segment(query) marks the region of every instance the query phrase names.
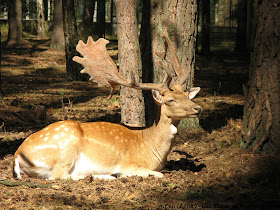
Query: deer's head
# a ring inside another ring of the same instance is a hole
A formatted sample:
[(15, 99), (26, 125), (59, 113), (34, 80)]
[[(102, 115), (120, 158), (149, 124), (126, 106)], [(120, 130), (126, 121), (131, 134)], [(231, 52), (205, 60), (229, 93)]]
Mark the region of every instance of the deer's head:
[(179, 85), (174, 85), (171, 89), (166, 89), (160, 93), (159, 91), (154, 90), (152, 91), (153, 97), (157, 105), (161, 106), (161, 108), (166, 115), (168, 117), (174, 119), (180, 119), (192, 117), (196, 117), (200, 112), (201, 111), (201, 107), (193, 102), (191, 101), (199, 91), (201, 89), (199, 88), (192, 88), (184, 92), (181, 86)]

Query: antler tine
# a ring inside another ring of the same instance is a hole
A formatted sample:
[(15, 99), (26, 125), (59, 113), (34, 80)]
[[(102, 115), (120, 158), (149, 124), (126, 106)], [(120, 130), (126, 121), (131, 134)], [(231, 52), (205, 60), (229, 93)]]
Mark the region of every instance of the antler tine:
[(178, 82), (178, 84), (183, 85), (188, 79), (190, 75), (191, 69), (191, 67), (189, 63), (187, 67), (187, 68), (182, 74)]
[[(165, 60), (167, 64), (164, 65), (160, 65), (172, 78), (175, 77), (175, 73), (176, 74), (178, 78), (176, 82), (177, 83), (181, 85), (183, 85), (186, 81), (189, 76), (190, 72), (190, 66), (185, 70), (182, 68), (181, 63), (175, 50), (168, 36), (168, 34), (166, 30), (164, 30), (163, 33), (162, 38), (163, 36), (165, 43), (165, 52), (157, 52), (156, 54), (164, 60)], [(171, 67), (171, 69), (167, 67), (172, 66)]]
[[(171, 82), (173, 77), (175, 76), (174, 72), (170, 71), (171, 67), (170, 69), (169, 66), (165, 63), (164, 63), (161, 61), (156, 61), (155, 63), (159, 66), (164, 70), (165, 70), (166, 74), (162, 84), (161, 85), (161, 86), (163, 89), (168, 88)], [(159, 56), (161, 56), (157, 54), (160, 52), (154, 52)]]

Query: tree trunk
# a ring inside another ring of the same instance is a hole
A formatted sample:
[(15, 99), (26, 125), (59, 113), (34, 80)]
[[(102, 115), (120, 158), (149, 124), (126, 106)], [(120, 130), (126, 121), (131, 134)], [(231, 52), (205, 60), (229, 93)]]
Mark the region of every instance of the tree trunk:
[(99, 37), (105, 37), (105, 5), (106, 1), (104, 0), (97, 0), (97, 18), (98, 30), (97, 30)]
[(81, 74), (80, 75), (80, 70), (82, 69), (81, 65), (76, 62), (75, 62), (71, 59), (78, 54), (76, 50), (76, 46), (78, 42), (77, 30), (75, 13), (74, 4), (74, 0), (62, 0), (63, 16), (63, 23), (65, 42), (66, 65), (67, 75), (68, 73), (68, 78), (71, 80), (79, 80), (83, 78)]
[[(142, 73), (142, 69), (138, 36), (138, 30), (136, 14), (136, 10), (138, 2), (137, 0), (130, 0), (126, 1), (120, 0), (116, 0), (117, 20), (117, 32), (118, 40), (119, 60), (120, 72), (124, 77), (128, 78), (131, 73), (131, 69), (135, 69), (138, 75), (134, 75), (142, 82), (139, 77)], [(120, 92), (121, 102), (121, 119), (123, 123), (128, 124), (141, 126), (145, 126), (145, 117), (144, 100), (142, 94), (142, 92), (131, 88), (122, 87)]]
[(254, 152), (280, 153), (280, 108), (280, 87), (279, 83), (280, 77), (280, 43), (279, 39), (280, 31), (280, 7), (279, 3), (267, 0), (255, 0), (253, 5), (255, 29), (255, 37), (252, 49), (250, 60), (251, 63), (249, 76), (248, 91), (244, 111), (244, 128), (245, 134), (241, 145), (252, 150)]
[(83, 22), (88, 23), (92, 23), (93, 21), (93, 15), (95, 7), (95, 2), (97, 1), (91, 0), (85, 0), (84, 3), (84, 7)]
[(8, 38), (8, 42), (15, 42), (13, 43), (19, 42), (21, 41), (23, 37), (22, 28), (22, 1), (20, 0), (12, 0), (8, 1), (8, 19), (9, 27)]
[[(154, 22), (153, 25), (151, 20), (150, 22), (152, 15), (152, 7), (151, 9), (152, 4), (151, 0), (145, 0), (147, 1), (143, 1), (142, 18), (141, 28), (140, 33), (140, 38), (142, 66), (143, 71), (142, 74), (142, 78), (143, 82), (147, 82), (151, 83), (154, 82), (154, 66), (152, 42), (152, 24), (154, 27)], [(145, 118), (146, 124), (147, 126), (151, 126), (155, 120), (157, 108), (155, 104), (152, 96), (151, 91), (143, 91), (144, 100), (145, 104)]]
[(45, 23), (44, 4), (43, 0), (37, 0), (37, 20), (38, 32), (38, 36), (41, 38), (45, 38), (47, 37)]
[[(170, 0), (162, 1), (153, 0), (149, 1), (143, 1), (143, 9), (141, 33), (141, 46), (143, 71), (143, 82), (160, 82), (163, 80), (164, 74), (161, 68), (153, 63), (159, 58), (155, 55), (155, 51), (163, 51), (164, 49), (162, 37), (161, 37), (163, 29), (167, 29), (170, 38), (174, 46), (183, 67), (186, 70), (189, 64), (191, 67), (191, 73), (187, 85), (188, 88), (192, 87), (193, 83), (194, 73), (195, 47), (197, 32), (197, 5), (196, 0), (188, 0), (184, 1), (182, 0), (176, 1)], [(154, 119), (156, 113), (150, 93), (145, 93), (146, 119)], [(190, 119), (182, 121), (189, 127), (197, 127), (198, 119)], [(151, 124), (152, 120), (148, 120), (147, 124)]]
[(201, 53), (205, 55), (211, 54), (210, 53), (210, 26), (211, 28), (210, 19), (210, 1), (208, 0), (202, 0), (202, 23), (201, 40)]
[(238, 25), (236, 35), (236, 50), (239, 51), (246, 51), (247, 49), (246, 37), (247, 19), (247, 1), (241, 0), (239, 0), (238, 7)]
[(54, 49), (61, 50), (65, 49), (64, 34), (63, 28), (63, 24), (62, 5), (62, 0), (55, 0), (54, 3), (54, 12), (53, 23), (53, 27), (51, 43), (50, 48)]
[(95, 5), (96, 1), (89, 0), (85, 0), (84, 3), (84, 8), (83, 21), (80, 28), (80, 36), (82, 40), (87, 41), (88, 36), (93, 36), (94, 41), (95, 40), (98, 39), (100, 34), (98, 32), (98, 37), (92, 35), (96, 35), (97, 33), (95, 25), (93, 22), (93, 16), (95, 8)]

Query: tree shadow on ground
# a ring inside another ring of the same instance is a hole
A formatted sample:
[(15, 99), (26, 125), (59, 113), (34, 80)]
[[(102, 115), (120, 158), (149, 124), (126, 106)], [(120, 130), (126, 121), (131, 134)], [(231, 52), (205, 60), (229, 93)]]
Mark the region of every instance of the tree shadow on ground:
[[(242, 118), (243, 114), (243, 105), (231, 104), (221, 103), (216, 104), (217, 109), (213, 110), (204, 110), (200, 119), (199, 121), (202, 128), (206, 131), (210, 133), (214, 130), (218, 129), (224, 126), (228, 123), (228, 121), (230, 118), (234, 119), (238, 119)], [(203, 116), (207, 116), (205, 117), (203, 117)]]
[(3, 159), (6, 155), (11, 154), (13, 155), (18, 148), (20, 146), (24, 139), (19, 139), (12, 141), (2, 141), (0, 138), (0, 159)]
[(167, 170), (169, 171), (173, 171), (173, 170), (177, 171), (181, 170), (185, 171), (189, 170), (193, 172), (199, 172), (205, 168), (206, 168), (206, 165), (201, 163), (200, 164), (198, 160), (192, 160), (190, 159), (194, 157), (185, 152), (176, 150), (173, 152), (176, 152), (180, 154), (180, 155), (184, 155), (187, 157), (185, 158), (181, 158), (181, 159), (177, 161), (171, 160), (167, 162), (165, 166), (163, 171)]
[[(280, 191), (280, 161), (279, 157), (268, 156), (265, 158), (260, 156), (260, 160), (257, 160), (255, 164), (258, 164), (254, 171), (240, 175), (231, 174), (231, 176), (218, 177), (199, 189), (191, 187), (187, 188), (185, 196), (180, 198), (180, 195), (173, 192), (167, 196), (166, 203), (182, 203), (183, 206), (189, 203), (195, 202), (193, 207), (216, 208), (223, 208), (266, 209), (275, 209), (275, 207), (280, 207), (279, 193)], [(196, 203), (199, 206), (195, 206)]]

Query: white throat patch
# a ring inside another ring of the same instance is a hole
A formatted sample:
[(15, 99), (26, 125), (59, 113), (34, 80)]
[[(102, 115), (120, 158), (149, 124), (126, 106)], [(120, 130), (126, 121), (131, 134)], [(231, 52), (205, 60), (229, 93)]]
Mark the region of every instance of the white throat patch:
[(171, 134), (174, 135), (177, 133), (177, 129), (175, 125), (174, 127), (173, 123), (170, 127)]

